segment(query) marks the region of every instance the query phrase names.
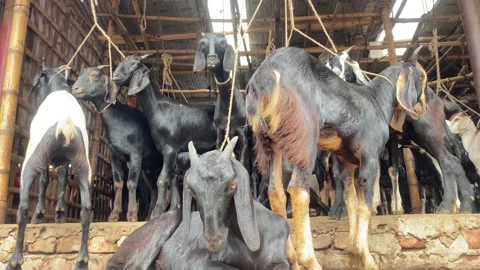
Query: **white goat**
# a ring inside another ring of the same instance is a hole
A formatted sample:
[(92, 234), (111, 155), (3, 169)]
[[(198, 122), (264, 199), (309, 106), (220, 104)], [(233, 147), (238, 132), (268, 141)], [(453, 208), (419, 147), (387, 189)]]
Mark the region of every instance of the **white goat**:
[(453, 133), (460, 136), (464, 147), (467, 152), (470, 159), (475, 166), (477, 174), (480, 174), (480, 134), (477, 129), (474, 123), (469, 116), (463, 113), (458, 113), (453, 115), (447, 123), (450, 130)]
[(64, 77), (58, 73), (58, 68), (43, 70), (34, 80), (34, 87), (41, 87), (41, 93), (46, 94), (33, 119), (30, 128), (30, 138), (22, 168), (20, 190), (20, 202), (17, 215), (18, 230), (15, 249), (10, 260), (10, 265), (14, 268), (23, 262), (24, 233), (28, 216), (29, 196), (31, 185), (38, 173), (48, 174), (48, 163), (59, 165), (71, 163), (78, 176), (81, 199), (81, 214), (82, 238), (77, 265), (77, 269), (85, 269), (88, 264), (88, 235), (90, 223), (91, 207), (89, 188), (91, 180), (91, 169), (89, 161), (89, 143), (84, 112), (77, 101), (70, 93), (71, 89)]

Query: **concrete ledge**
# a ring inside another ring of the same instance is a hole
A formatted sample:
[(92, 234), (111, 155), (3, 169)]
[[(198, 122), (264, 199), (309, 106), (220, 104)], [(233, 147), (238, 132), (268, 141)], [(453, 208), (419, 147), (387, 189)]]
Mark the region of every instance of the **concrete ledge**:
[[(402, 216), (378, 216), (372, 218), (370, 226), (369, 244), (370, 250), (380, 269), (480, 269), (480, 215), (404, 215)], [(73, 269), (74, 264), (80, 243), (80, 236), (81, 228), (79, 223), (69, 223), (65, 224), (49, 224), (27, 225), (25, 243), (25, 261), (23, 269)], [(346, 257), (344, 250), (348, 234), (348, 222), (330, 220), (325, 217), (314, 217), (312, 221), (312, 228), (314, 245), (318, 259), (324, 269), (345, 269), (344, 261)], [(89, 269), (105, 269), (106, 262), (128, 234), (143, 224), (142, 222), (132, 223), (119, 222), (115, 223), (95, 223), (91, 225), (89, 246), (90, 258)], [(14, 247), (16, 231), (16, 225), (0, 225), (0, 269), (4, 269)]]

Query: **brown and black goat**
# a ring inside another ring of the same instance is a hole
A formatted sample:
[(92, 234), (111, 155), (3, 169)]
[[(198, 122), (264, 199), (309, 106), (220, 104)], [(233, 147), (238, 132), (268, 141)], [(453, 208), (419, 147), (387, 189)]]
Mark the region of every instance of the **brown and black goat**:
[[(256, 71), (248, 83), (246, 100), (248, 120), (256, 136), (256, 157), (257, 165), (263, 175), (270, 175), (269, 199), (273, 210), (286, 217), (285, 202), (285, 193), (282, 183), (282, 157), (286, 158), (293, 167), (293, 173), (287, 189), (291, 196), (293, 205), (293, 220), (296, 237), (296, 255), (290, 240), (287, 246), (287, 254), (291, 265), (295, 267), (298, 262), (309, 269), (322, 269), (316, 259), (313, 248), (309, 216), (309, 196), (307, 179), (313, 168), (318, 148), (330, 151), (339, 155), (348, 174), (345, 184), (345, 199), (349, 216), (349, 239), (347, 247), (351, 266), (366, 269), (378, 269), (368, 249), (368, 226), (371, 213), (373, 187), (376, 179), (379, 175), (379, 158), (389, 137), (389, 125), (397, 107), (408, 111), (410, 115), (417, 117), (426, 110), (427, 102), (425, 91), (427, 78), (424, 70), (414, 59), (412, 63), (400, 63), (390, 66), (381, 73), (389, 80), (378, 77), (369, 82), (367, 86), (359, 86), (347, 83), (313, 57), (300, 48), (289, 47), (276, 50)], [(354, 179), (354, 169), (359, 166), (359, 180), (356, 186)]]
[[(184, 201), (183, 218), (179, 211), (171, 211), (154, 218), (128, 236), (107, 264), (107, 269), (197, 269), (201, 270), (214, 269), (290, 269), (286, 254), (286, 244), (289, 233), (289, 225), (285, 219), (252, 199), (249, 183), (249, 174), (239, 161), (230, 158), (239, 137), (233, 137), (223, 151), (213, 150), (198, 156), (193, 143), (189, 142), (189, 152), (191, 167), (185, 175), (183, 197)], [(191, 212), (192, 199), (196, 200), (200, 211)]]

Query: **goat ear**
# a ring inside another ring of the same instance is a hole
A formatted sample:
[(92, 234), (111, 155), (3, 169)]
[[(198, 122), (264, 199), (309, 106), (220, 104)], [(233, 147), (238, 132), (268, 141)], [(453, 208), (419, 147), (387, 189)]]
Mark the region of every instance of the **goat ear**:
[(256, 217), (256, 213), (253, 200), (250, 193), (249, 176), (247, 170), (243, 167), (241, 163), (236, 160), (231, 160), (235, 173), (236, 173), (237, 189), (234, 195), (234, 201), (239, 229), (246, 244), (251, 251), (257, 251), (260, 247), (260, 235)]
[(106, 94), (104, 98), (104, 101), (108, 103), (116, 103), (116, 100), (118, 95), (119, 89), (116, 84), (112, 82), (108, 76), (103, 75), (105, 80), (105, 84)]
[(128, 91), (128, 95), (130, 96), (134, 95), (143, 90), (150, 84), (149, 73), (150, 72), (146, 69), (139, 69), (134, 72), (134, 73), (131, 79)]
[(200, 45), (197, 49), (194, 61), (193, 70), (195, 72), (204, 70), (206, 66), (205, 54), (204, 53), (201, 46)]
[(31, 94), (33, 90), (37, 87), (40, 82), (41, 79), (46, 75), (45, 72), (41, 72), (39, 73), (34, 77), (32, 86), (29, 90), (29, 95)]
[(413, 107), (416, 102), (416, 92), (415, 85), (412, 81), (412, 78), (403, 71), (400, 73), (396, 83), (396, 95), (397, 101), (402, 108), (408, 111), (412, 118), (418, 119), (418, 114), (415, 112)]
[(331, 57), (329, 53), (324, 53), (326, 52), (322, 53), (318, 56), (318, 57), (320, 64), (324, 66), (327, 64), (330, 58)]
[(234, 50), (232, 46), (227, 44), (225, 48), (225, 50), (223, 62), (223, 67), (226, 72), (230, 71), (234, 69), (235, 55), (235, 54)]
[(184, 237), (183, 241), (184, 249), (185, 250), (188, 245), (188, 241), (190, 225), (191, 215), (191, 210), (192, 196), (189, 189), (188, 188), (188, 180), (190, 173), (190, 168), (186, 173), (184, 178), (183, 191), (183, 213), (182, 211), (183, 221), (182, 221), (185, 225), (185, 229), (183, 237)]

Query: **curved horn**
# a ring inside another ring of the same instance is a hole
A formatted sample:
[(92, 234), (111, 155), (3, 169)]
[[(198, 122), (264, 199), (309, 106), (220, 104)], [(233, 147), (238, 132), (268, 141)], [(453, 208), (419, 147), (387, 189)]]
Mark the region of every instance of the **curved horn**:
[(144, 60), (153, 54), (146, 54), (139, 57), (143, 60)]
[(188, 144), (188, 146), (190, 162), (192, 164), (198, 159), (198, 155), (196, 150), (192, 141), (191, 140)]
[(221, 155), (221, 157), (225, 158), (230, 159), (236, 144), (238, 140), (238, 136), (234, 136), (236, 137), (233, 137), (224, 149)]
[(349, 54), (349, 53), (354, 46), (355, 48), (355, 45), (352, 46), (343, 51), (345, 53)]
[(416, 65), (418, 57), (418, 54), (420, 50), (421, 50), (423, 46), (421, 44), (420, 46), (416, 48), (412, 55), (412, 64), (415, 65)]
[(104, 68), (109, 67), (109, 65), (100, 65), (96, 67), (97, 69), (102, 70)]

